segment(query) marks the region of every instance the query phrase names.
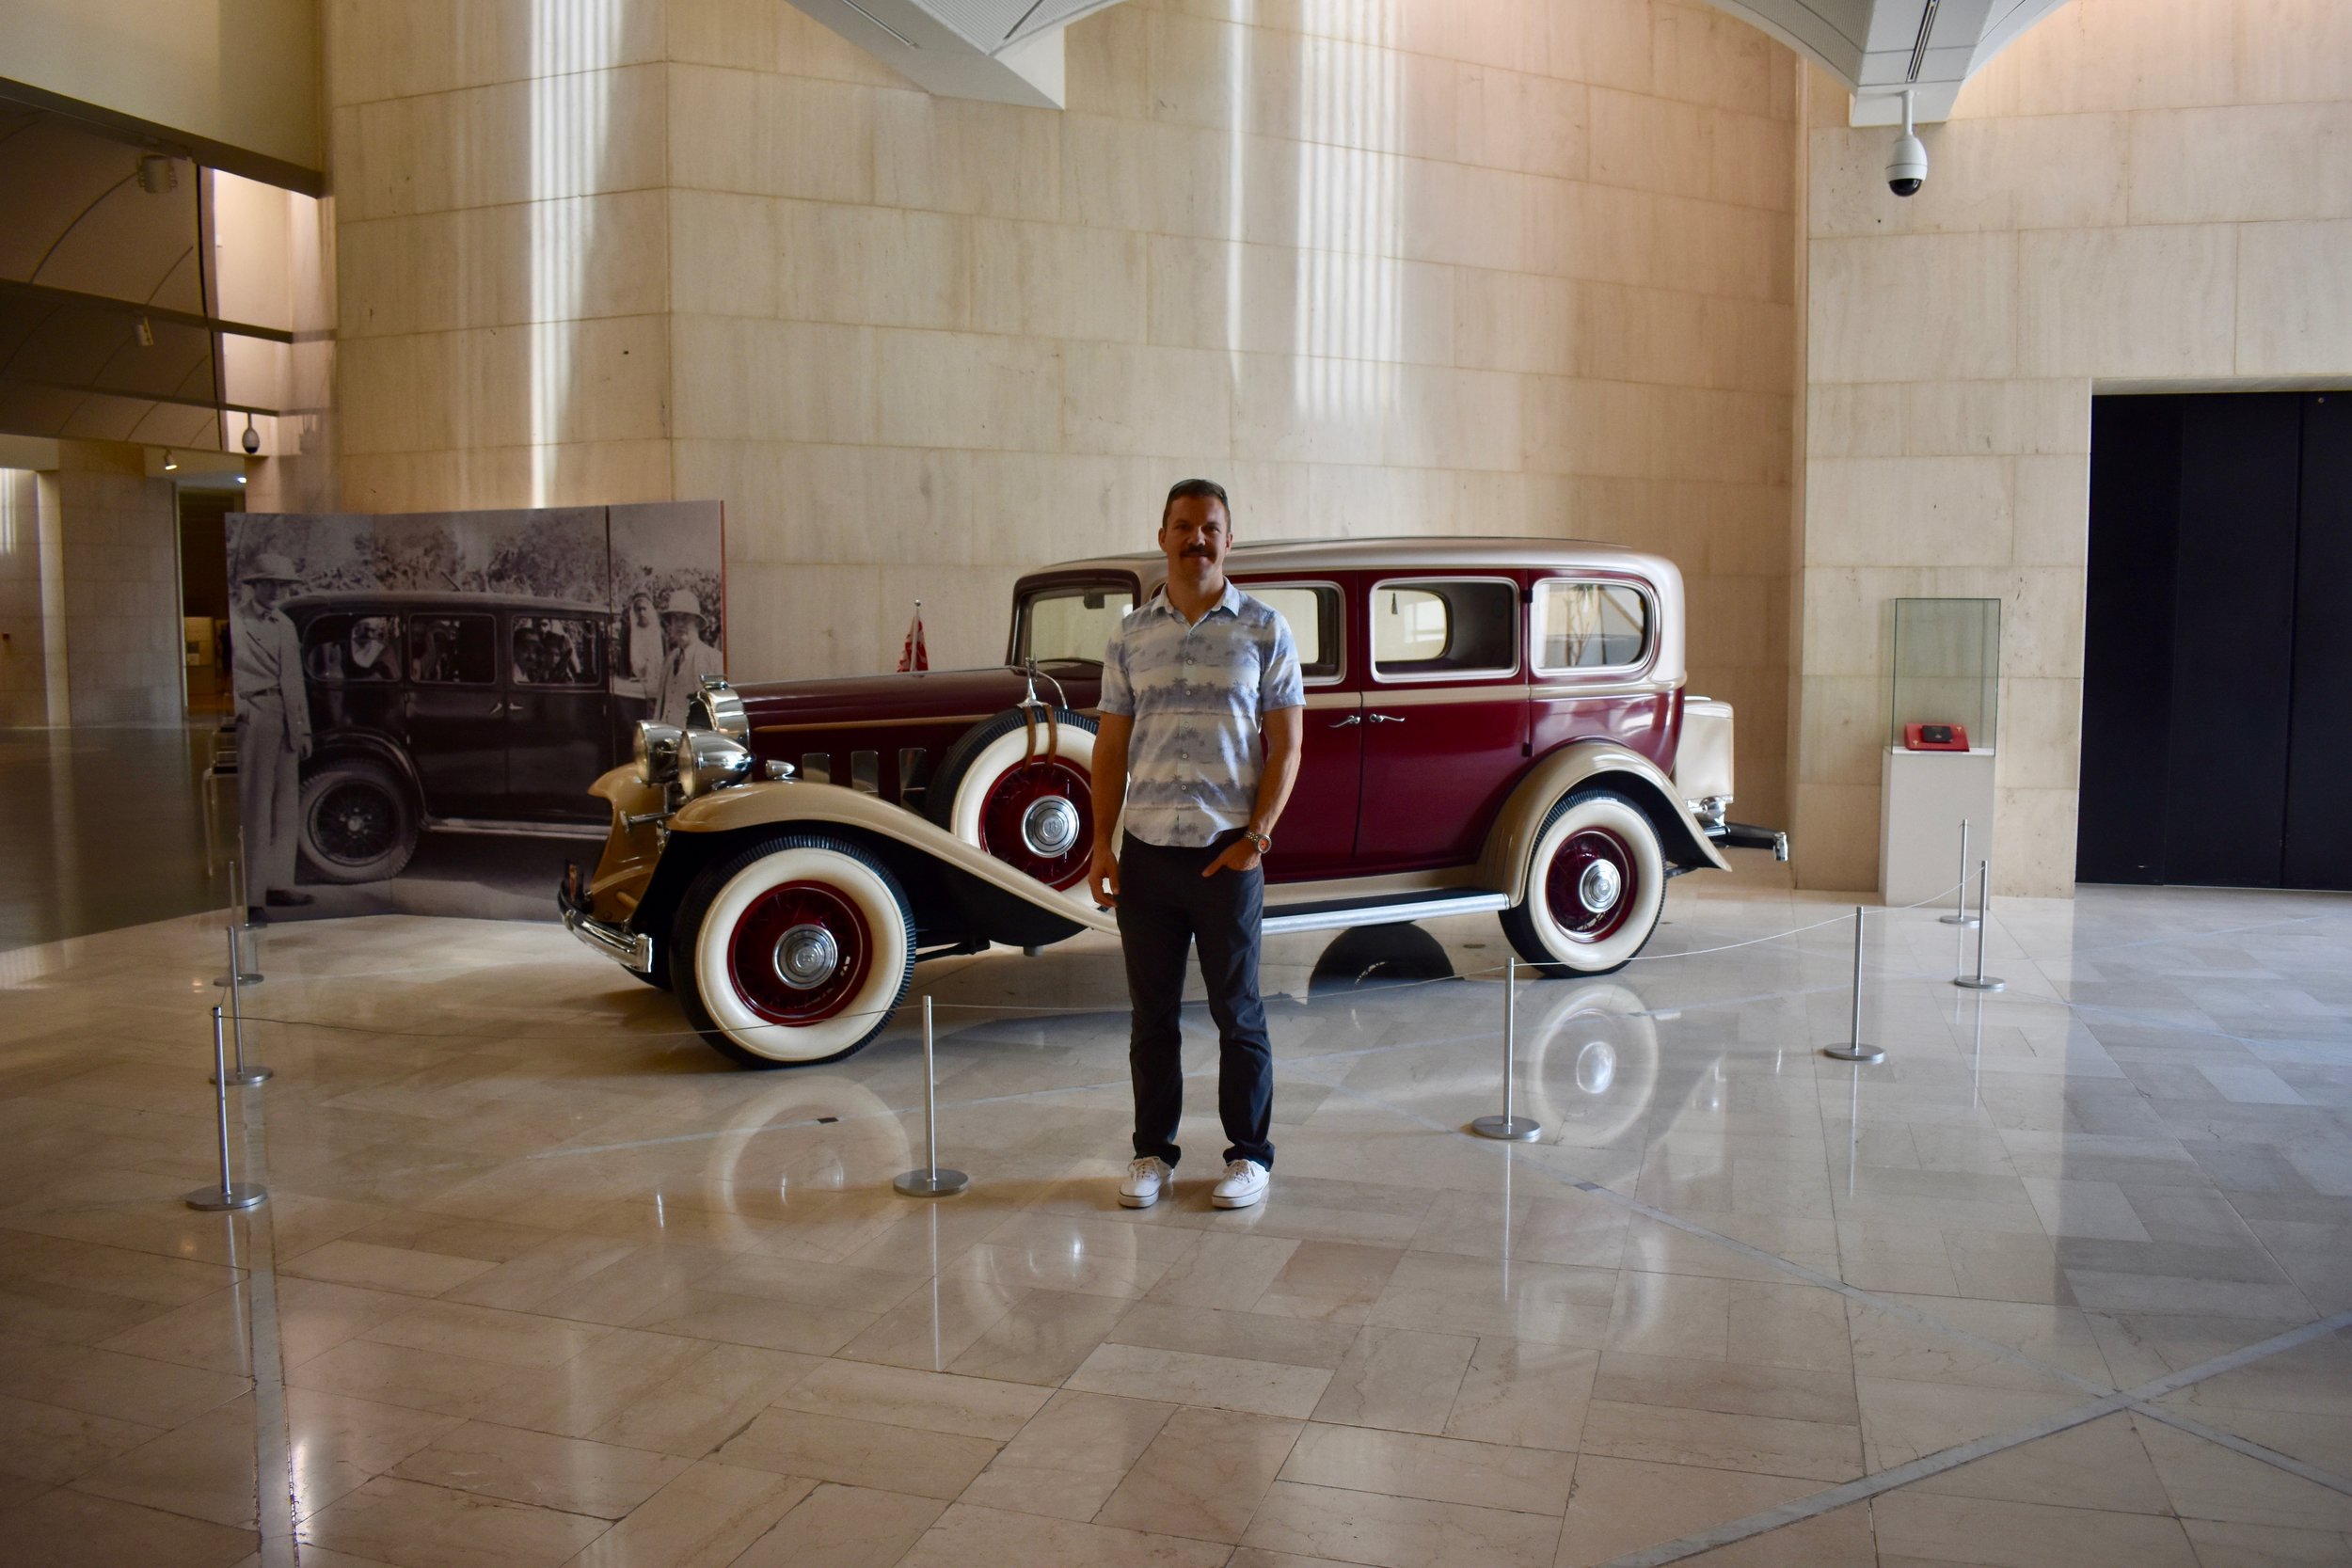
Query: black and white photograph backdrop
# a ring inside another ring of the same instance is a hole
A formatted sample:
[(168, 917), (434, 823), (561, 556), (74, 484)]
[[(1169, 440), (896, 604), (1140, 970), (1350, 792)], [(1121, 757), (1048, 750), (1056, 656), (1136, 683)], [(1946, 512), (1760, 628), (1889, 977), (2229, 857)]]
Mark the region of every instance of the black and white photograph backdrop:
[(246, 898), (263, 919), (396, 911), (548, 919), (565, 860), (594, 857), (608, 814), (587, 786), (628, 756), (636, 721), (682, 712), (701, 676), (723, 673), (723, 517), (716, 501), (404, 515), (230, 514), (226, 533), (232, 603), (230, 639)]

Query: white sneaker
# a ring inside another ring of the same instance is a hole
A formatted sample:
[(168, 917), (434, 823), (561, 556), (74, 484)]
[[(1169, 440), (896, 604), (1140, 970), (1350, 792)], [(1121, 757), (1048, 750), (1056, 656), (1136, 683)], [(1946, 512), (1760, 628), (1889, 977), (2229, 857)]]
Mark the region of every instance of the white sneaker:
[(1243, 1208), (1256, 1204), (1263, 1198), (1270, 1184), (1270, 1173), (1267, 1168), (1251, 1160), (1236, 1158), (1229, 1163), (1222, 1177), (1213, 1188), (1211, 1200), (1214, 1206), (1224, 1209)]
[(1162, 1159), (1153, 1156), (1137, 1158), (1132, 1162), (1120, 1188), (1119, 1200), (1121, 1206), (1136, 1209), (1150, 1208), (1167, 1192), (1172, 1189), (1172, 1170)]

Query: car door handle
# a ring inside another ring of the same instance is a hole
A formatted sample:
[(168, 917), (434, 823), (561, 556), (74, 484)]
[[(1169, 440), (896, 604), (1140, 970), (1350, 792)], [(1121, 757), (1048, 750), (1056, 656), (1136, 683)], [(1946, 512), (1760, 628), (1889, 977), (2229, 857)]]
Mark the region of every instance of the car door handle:
[(1401, 717), (1375, 712), (1370, 715), (1370, 721), (1375, 723), (1402, 723), (1406, 721)]
[(1359, 713), (1354, 713), (1342, 720), (1333, 722), (1328, 727), (1333, 730), (1359, 725), (1362, 722), (1362, 716)]

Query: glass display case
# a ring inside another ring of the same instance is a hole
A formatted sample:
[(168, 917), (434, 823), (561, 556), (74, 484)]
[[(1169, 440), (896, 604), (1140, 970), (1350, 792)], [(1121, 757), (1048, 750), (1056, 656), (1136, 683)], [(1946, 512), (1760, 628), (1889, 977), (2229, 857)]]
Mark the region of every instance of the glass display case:
[(1891, 711), (1888, 744), (1894, 750), (1994, 751), (1996, 742), (2000, 602), (1997, 598), (1900, 598), (1894, 600)]

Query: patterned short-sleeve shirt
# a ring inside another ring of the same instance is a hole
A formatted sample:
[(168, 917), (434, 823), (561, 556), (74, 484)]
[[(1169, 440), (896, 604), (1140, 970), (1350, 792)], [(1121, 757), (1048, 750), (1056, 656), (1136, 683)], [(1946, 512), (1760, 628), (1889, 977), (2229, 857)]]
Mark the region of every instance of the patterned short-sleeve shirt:
[(1301, 672), (1292, 633), (1279, 613), (1229, 582), (1219, 601), (1195, 625), (1169, 605), (1164, 588), (1126, 616), (1106, 648), (1100, 705), (1103, 712), (1132, 716), (1125, 831), (1149, 844), (1195, 848), (1248, 823), (1264, 765), (1260, 737), (1263, 714), (1305, 705)]

